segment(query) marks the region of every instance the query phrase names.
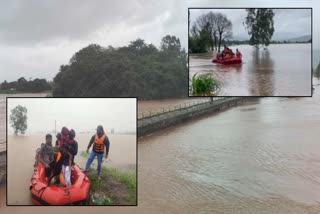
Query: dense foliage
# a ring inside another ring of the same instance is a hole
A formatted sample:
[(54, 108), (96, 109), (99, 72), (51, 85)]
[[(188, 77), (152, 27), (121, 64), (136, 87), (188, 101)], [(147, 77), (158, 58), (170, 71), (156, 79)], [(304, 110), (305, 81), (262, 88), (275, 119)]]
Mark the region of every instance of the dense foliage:
[(248, 44), (258, 47), (262, 45), (268, 46), (269, 45), (274, 32), (274, 20), (273, 22), (274, 13), (272, 9), (247, 9), (247, 14), (245, 24), (246, 27), (250, 36), (250, 43)]
[(9, 92), (11, 91), (16, 92), (29, 92), (33, 93), (45, 91), (50, 90), (52, 89), (51, 84), (45, 79), (36, 79), (28, 81), (23, 77), (22, 77), (17, 80), (18, 81), (9, 82), (5, 81), (0, 84), (0, 91)]
[(71, 58), (68, 65), (61, 65), (60, 72), (54, 77), (54, 85), (53, 96), (76, 96), (117, 97), (124, 97), (133, 96), (142, 99), (157, 99), (179, 97), (186, 96), (188, 85), (187, 58), (185, 50), (181, 47), (180, 40), (174, 36), (167, 35), (163, 38), (159, 49), (152, 44), (147, 44), (141, 39), (134, 40), (127, 46), (116, 48), (110, 46), (105, 48), (96, 44), (92, 44), (82, 49)]

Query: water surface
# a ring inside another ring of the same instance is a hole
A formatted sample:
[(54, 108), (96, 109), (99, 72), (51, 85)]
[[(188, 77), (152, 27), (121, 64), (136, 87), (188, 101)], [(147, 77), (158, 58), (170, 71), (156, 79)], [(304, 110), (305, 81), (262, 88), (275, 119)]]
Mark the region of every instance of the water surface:
[(235, 51), (236, 47), (241, 51), (243, 63), (238, 65), (227, 65), (213, 64), (211, 61), (215, 54), (211, 53), (205, 54), (191, 54), (189, 60), (189, 68), (190, 78), (196, 73), (211, 73), (216, 75), (223, 84), (222, 90), (218, 94), (218, 96), (310, 96), (311, 94), (311, 44), (283, 44), (279, 45), (271, 45), (266, 49), (257, 49), (247, 45), (235, 46), (229, 47)]

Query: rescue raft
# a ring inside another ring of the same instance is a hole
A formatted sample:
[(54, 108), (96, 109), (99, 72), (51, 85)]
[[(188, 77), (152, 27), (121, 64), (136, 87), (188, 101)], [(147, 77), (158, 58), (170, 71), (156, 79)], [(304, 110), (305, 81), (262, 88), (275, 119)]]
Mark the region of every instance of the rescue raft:
[(65, 194), (66, 187), (62, 187), (56, 184), (52, 184), (48, 185), (48, 180), (45, 176), (45, 168), (43, 164), (39, 162), (34, 167), (34, 172), (32, 176), (29, 188), (30, 189), (33, 203), (39, 205), (85, 205), (88, 201), (90, 185), (90, 181), (86, 174), (84, 174), (80, 168), (76, 165), (71, 167), (71, 185), (69, 188), (69, 194)]
[(241, 64), (242, 62), (243, 61), (239, 58), (232, 58), (228, 59), (213, 59), (212, 62), (214, 63), (227, 65), (230, 64)]

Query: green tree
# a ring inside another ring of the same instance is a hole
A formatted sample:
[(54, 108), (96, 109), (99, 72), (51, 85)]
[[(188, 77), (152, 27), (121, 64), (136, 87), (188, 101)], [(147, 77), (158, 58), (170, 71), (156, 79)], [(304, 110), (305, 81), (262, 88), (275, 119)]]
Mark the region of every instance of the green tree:
[(144, 40), (140, 39), (133, 41), (127, 46), (116, 48), (110, 46), (105, 48), (95, 44), (86, 47), (75, 53), (68, 64), (60, 66), (60, 71), (54, 78), (54, 85), (53, 96), (73, 96), (77, 97), (81, 96), (112, 97), (122, 97), (133, 96), (142, 99), (156, 99), (180, 97), (186, 96), (185, 90), (188, 86), (187, 57), (185, 50), (181, 47), (180, 40), (174, 36), (167, 35), (162, 39), (159, 50), (152, 44), (146, 44)]
[(253, 45), (258, 48), (262, 45), (267, 46), (269, 45), (274, 32), (274, 23), (273, 16), (274, 18), (274, 13), (272, 9), (246, 9), (247, 13), (246, 19), (244, 24), (248, 31), (248, 34), (251, 35), (249, 42), (250, 45)]
[(220, 50), (221, 44), (227, 39), (232, 37), (232, 24), (230, 20), (226, 16), (221, 13), (217, 13), (209, 12), (209, 13), (201, 15), (193, 24), (189, 33), (189, 48), (192, 53), (196, 53), (207, 52), (209, 47), (213, 50)]
[(14, 130), (15, 135), (17, 135), (19, 131), (22, 134), (24, 134), (27, 128), (27, 108), (20, 105), (19, 105), (12, 109), (11, 112), (10, 119), (10, 123)]

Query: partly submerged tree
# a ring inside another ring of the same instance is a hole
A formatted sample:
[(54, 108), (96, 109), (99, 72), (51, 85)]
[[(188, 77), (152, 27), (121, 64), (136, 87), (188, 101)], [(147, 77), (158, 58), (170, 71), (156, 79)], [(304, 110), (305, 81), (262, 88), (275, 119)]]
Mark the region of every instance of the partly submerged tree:
[(225, 42), (225, 40), (232, 37), (232, 24), (230, 20), (228, 20), (226, 16), (220, 13), (218, 13), (217, 16), (217, 31), (219, 40), (218, 47), (218, 51), (220, 51), (221, 46), (222, 42)]
[(12, 109), (11, 112), (10, 119), (10, 123), (14, 130), (15, 135), (19, 134), (17, 133), (19, 132), (22, 134), (24, 134), (27, 128), (27, 108), (23, 106), (19, 105)]
[(254, 46), (258, 48), (262, 45), (267, 46), (269, 45), (274, 32), (274, 23), (273, 16), (274, 18), (274, 13), (272, 9), (246, 9), (247, 13), (246, 19), (244, 24), (248, 31), (248, 33), (251, 37), (249, 41), (249, 44)]

